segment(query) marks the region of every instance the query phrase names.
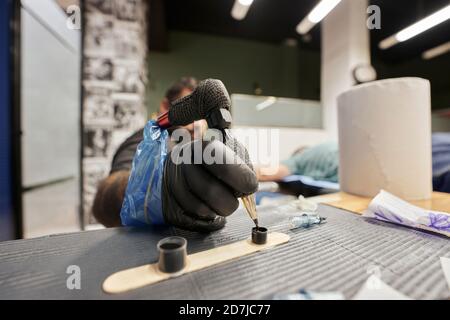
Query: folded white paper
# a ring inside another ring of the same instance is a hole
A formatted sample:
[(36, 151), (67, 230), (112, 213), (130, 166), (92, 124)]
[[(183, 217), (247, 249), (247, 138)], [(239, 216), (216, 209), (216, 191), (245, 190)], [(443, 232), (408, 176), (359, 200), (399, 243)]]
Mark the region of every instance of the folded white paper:
[(302, 211), (311, 212), (316, 212), (318, 208), (318, 204), (311, 200), (305, 198), (305, 197), (301, 195), (297, 198), (299, 199), (295, 201), (295, 205), (298, 206), (296, 207)]
[(364, 211), (363, 216), (416, 228), (443, 234), (450, 237), (450, 213), (428, 210), (420, 208), (409, 203), (383, 190), (381, 190), (379, 194), (373, 199), (369, 205), (368, 209)]
[(412, 300), (409, 297), (401, 293), (385, 283), (375, 275), (371, 275), (366, 281), (355, 296), (351, 300)]

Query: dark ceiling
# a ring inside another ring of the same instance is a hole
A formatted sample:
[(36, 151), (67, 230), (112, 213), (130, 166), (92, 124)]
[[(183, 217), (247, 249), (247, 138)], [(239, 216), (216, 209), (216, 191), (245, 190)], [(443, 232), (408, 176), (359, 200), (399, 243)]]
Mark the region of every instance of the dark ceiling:
[[(169, 29), (207, 33), (216, 35), (229, 36), (275, 43), (280, 43), (288, 38), (297, 38), (302, 47), (314, 50), (320, 50), (320, 25), (316, 25), (310, 33), (311, 37), (310, 42), (305, 42), (295, 31), (296, 26), (310, 11), (319, 0), (254, 0), (246, 18), (242, 21), (237, 21), (232, 18), (230, 13), (234, 0), (165, 0), (166, 23)], [(385, 38), (404, 28), (450, 3), (450, 0), (373, 0), (369, 3), (377, 5), (381, 8), (381, 30), (371, 30), (371, 40), (373, 52), (379, 59), (388, 62), (393, 62), (417, 57), (424, 51), (450, 40), (450, 20), (449, 20), (410, 40), (385, 50), (378, 50), (378, 43)]]

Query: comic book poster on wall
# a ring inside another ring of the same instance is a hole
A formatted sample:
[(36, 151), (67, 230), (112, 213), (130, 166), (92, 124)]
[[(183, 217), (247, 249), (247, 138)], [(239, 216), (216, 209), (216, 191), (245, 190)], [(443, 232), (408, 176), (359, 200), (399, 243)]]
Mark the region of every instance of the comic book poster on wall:
[(93, 224), (95, 220), (91, 213), (92, 205), (99, 182), (108, 175), (113, 155), (118, 146), (129, 136), (137, 130), (144, 126), (147, 119), (145, 104), (145, 90), (147, 78), (146, 65), (147, 32), (146, 19), (148, 7), (146, 0), (85, 0), (83, 15), (85, 20), (83, 38), (83, 112), (82, 183), (82, 212), (85, 224)]

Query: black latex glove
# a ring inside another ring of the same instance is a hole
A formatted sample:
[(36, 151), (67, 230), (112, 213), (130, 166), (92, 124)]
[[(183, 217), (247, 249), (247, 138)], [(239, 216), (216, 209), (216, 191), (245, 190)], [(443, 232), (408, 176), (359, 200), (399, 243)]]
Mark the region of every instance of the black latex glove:
[[(173, 158), (177, 158), (187, 152), (193, 155), (192, 149), (196, 147), (203, 151), (206, 147), (208, 154), (214, 154), (216, 159), (220, 156), (222, 158), (235, 159), (235, 164), (206, 164), (203, 160), (201, 164), (176, 164), (172, 160), (172, 153), (168, 156), (165, 163), (162, 194), (163, 214), (166, 223), (188, 230), (206, 232), (217, 230), (224, 227), (226, 221), (225, 217), (233, 213), (238, 207), (238, 197), (256, 192), (258, 185), (257, 177), (248, 161), (248, 151), (239, 143), (233, 139), (226, 143), (231, 147), (226, 146), (218, 140), (210, 142), (197, 140), (181, 146), (177, 146), (172, 152), (175, 156)], [(180, 155), (179, 147), (183, 149)]]

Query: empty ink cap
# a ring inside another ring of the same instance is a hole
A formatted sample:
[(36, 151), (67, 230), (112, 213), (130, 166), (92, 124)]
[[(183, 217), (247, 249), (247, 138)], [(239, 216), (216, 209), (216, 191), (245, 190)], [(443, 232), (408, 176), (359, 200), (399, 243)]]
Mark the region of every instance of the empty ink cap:
[(267, 235), (268, 231), (267, 228), (263, 227), (256, 227), (252, 228), (252, 241), (254, 244), (258, 244), (261, 245), (266, 243), (267, 241)]
[(161, 240), (157, 243), (157, 248), (159, 252), (159, 257), (158, 266), (159, 270), (165, 273), (175, 273), (180, 271), (186, 266), (187, 256), (187, 239), (180, 237), (175, 236), (171, 237), (168, 237)]

